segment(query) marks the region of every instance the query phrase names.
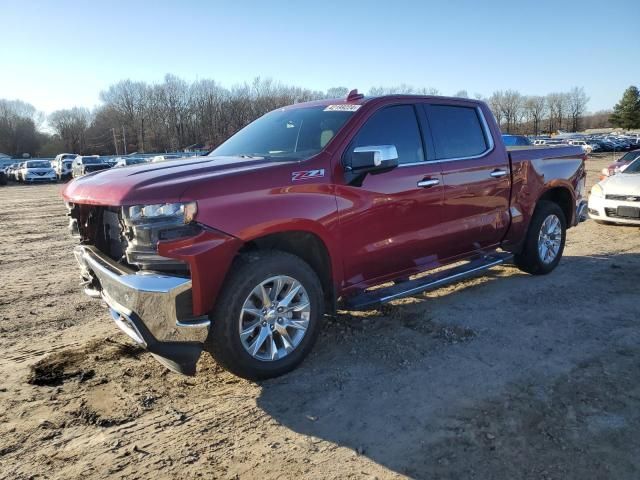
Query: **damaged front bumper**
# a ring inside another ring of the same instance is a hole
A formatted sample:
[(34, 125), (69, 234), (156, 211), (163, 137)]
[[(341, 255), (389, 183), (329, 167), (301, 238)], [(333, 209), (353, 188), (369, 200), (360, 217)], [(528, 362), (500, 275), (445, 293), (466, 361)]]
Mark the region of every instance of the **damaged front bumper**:
[(74, 250), (74, 254), (79, 264), (86, 292), (89, 296), (102, 298), (110, 309), (112, 317), (120, 329), (136, 342), (148, 350), (162, 363), (176, 372), (193, 376), (211, 325), (208, 316), (196, 317), (192, 316), (192, 288), (191, 279), (150, 272), (136, 272), (126, 268), (107, 257), (94, 247), (88, 246), (77, 246)]

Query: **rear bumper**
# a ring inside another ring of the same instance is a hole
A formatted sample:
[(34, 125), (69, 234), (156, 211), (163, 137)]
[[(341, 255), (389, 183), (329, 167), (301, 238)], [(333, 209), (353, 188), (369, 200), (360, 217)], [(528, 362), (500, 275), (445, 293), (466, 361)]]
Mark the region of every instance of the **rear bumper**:
[(77, 246), (73, 251), (79, 265), (85, 291), (89, 296), (102, 298), (110, 309), (112, 318), (120, 329), (136, 342), (148, 350), (161, 362), (176, 372), (189, 375), (195, 374), (197, 362), (203, 349), (211, 321), (206, 317), (192, 317), (192, 304), (191, 279), (154, 273), (134, 272), (114, 262), (91, 246)]

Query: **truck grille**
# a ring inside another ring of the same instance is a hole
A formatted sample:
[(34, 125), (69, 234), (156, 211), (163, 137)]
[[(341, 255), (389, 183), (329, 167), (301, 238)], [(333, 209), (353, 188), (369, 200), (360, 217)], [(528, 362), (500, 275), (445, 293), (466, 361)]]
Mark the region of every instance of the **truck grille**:
[(157, 242), (165, 240), (172, 240), (196, 235), (202, 229), (196, 225), (177, 225), (165, 222), (151, 222), (143, 224), (129, 225), (125, 223), (119, 207), (88, 206), (80, 205), (70, 205), (70, 229), (73, 235), (79, 236), (83, 244), (95, 246), (99, 251), (113, 260), (136, 270), (148, 270), (159, 271), (181, 275), (189, 275), (189, 265), (180, 260), (160, 256), (157, 251)]

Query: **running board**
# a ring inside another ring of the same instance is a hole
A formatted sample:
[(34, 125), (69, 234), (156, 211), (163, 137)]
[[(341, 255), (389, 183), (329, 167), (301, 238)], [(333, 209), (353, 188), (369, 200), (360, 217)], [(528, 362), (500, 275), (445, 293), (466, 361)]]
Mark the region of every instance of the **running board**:
[(412, 280), (387, 287), (365, 292), (345, 300), (345, 307), (349, 310), (367, 310), (394, 300), (430, 290), (475, 276), (493, 267), (510, 262), (513, 258), (513, 254), (505, 252), (491, 254), (471, 261), (465, 264)]

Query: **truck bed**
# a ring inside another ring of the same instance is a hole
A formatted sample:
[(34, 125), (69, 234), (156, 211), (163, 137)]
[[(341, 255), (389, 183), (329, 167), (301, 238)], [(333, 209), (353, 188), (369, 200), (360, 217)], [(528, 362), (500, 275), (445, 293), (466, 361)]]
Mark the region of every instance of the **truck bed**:
[(518, 245), (524, 236), (525, 232), (536, 206), (540, 192), (546, 191), (548, 195), (564, 196), (573, 198), (566, 198), (564, 203), (568, 205), (565, 211), (567, 227), (576, 225), (576, 209), (584, 201), (586, 172), (584, 166), (585, 154), (580, 146), (567, 146), (551, 146), (517, 147), (507, 149), (512, 175), (511, 206), (510, 210), (511, 218), (511, 225), (504, 242), (504, 246)]

